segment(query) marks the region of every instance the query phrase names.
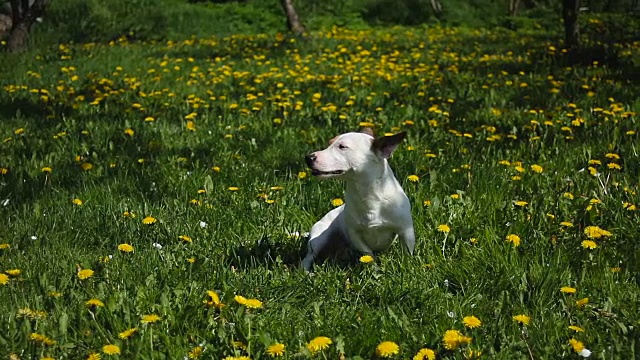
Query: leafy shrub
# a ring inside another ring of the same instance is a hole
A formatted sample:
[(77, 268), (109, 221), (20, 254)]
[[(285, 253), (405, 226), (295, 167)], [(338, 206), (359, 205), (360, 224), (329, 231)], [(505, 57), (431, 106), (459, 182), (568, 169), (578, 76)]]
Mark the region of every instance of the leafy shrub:
[(61, 41), (74, 41), (79, 42), (112, 40), (122, 36), (126, 36), (139, 39), (157, 39), (161, 37), (167, 24), (169, 14), (165, 11), (162, 0), (66, 0), (64, 1), (53, 1), (47, 13), (47, 31)]

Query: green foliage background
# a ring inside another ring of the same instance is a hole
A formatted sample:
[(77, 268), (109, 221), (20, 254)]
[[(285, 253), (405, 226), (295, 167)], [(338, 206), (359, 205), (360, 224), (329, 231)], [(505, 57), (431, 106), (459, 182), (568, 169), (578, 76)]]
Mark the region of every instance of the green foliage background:
[[(36, 37), (41, 43), (103, 41), (114, 40), (121, 36), (142, 40), (153, 40), (191, 36), (202, 36), (211, 34), (224, 35), (240, 33), (272, 33), (286, 30), (283, 11), (278, 0), (214, 1), (188, 2), (184, 0), (54, 0), (47, 12), (46, 21), (36, 27)], [(528, 6), (524, 0), (518, 17), (508, 17), (508, 1), (476, 0), (457, 0), (443, 1), (443, 11), (440, 17), (435, 16), (428, 0), (328, 0), (322, 1), (298, 0), (294, 3), (303, 22), (309, 30), (318, 30), (338, 26), (353, 28), (363, 28), (378, 26), (438, 24), (454, 26), (529, 28), (536, 26), (561, 33), (560, 10), (560, 1), (544, 0)], [(639, 13), (640, 7), (635, 0), (608, 1), (607, 5), (594, 1), (589, 6), (601, 13), (625, 15)], [(625, 27), (628, 32), (633, 32), (634, 27)], [(625, 20), (620, 26), (627, 25)]]

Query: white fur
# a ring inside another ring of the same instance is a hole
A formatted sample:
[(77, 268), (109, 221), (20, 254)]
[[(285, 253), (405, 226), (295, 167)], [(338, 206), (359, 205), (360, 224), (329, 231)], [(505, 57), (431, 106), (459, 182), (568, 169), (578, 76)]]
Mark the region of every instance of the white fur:
[(311, 228), (308, 244), (308, 252), (301, 265), (309, 272), (318, 255), (334, 241), (344, 240), (360, 253), (370, 255), (388, 248), (396, 237), (399, 237), (407, 251), (412, 255), (415, 244), (415, 237), (409, 200), (394, 175), (386, 159), (404, 138), (404, 133), (380, 141), (367, 133), (344, 133), (333, 139), (329, 147), (324, 150), (307, 155), (307, 162), (313, 174), (321, 178), (336, 177), (346, 181), (345, 204), (330, 211)]

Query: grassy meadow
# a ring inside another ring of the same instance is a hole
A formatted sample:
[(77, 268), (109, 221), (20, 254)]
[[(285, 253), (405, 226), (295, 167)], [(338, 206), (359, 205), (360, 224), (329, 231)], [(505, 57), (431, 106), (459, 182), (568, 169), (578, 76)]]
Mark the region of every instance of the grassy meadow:
[[(640, 62), (640, 42), (608, 43), (609, 57), (585, 56), (574, 63), (555, 34), (538, 28), (522, 31), (429, 27), (356, 30), (337, 28), (308, 34), (304, 39), (279, 34), (194, 37), (170, 41), (131, 42), (124, 38), (102, 43), (50, 45), (18, 56), (1, 55), (4, 70), (0, 78), (0, 359), (372, 359), (451, 359), (474, 358), (519, 359), (632, 359), (640, 356), (639, 189), (638, 121), (640, 84), (630, 76)], [(348, 264), (328, 260), (308, 275), (298, 266), (306, 244), (304, 235), (316, 220), (342, 201), (343, 184), (314, 179), (304, 166), (304, 154), (323, 148), (334, 135), (370, 126), (380, 135), (406, 130), (409, 135), (390, 163), (410, 199), (417, 237), (416, 255), (404, 257), (398, 244), (375, 257), (375, 264), (356, 260)], [(594, 18), (586, 24), (594, 33), (601, 24)], [(585, 38), (586, 46), (599, 46), (597, 39)]]

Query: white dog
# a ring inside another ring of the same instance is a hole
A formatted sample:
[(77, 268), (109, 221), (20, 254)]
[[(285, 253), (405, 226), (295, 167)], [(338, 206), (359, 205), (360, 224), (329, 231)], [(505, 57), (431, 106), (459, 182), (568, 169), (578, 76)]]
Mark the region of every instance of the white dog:
[(415, 244), (415, 237), (409, 200), (394, 175), (387, 161), (393, 152), (406, 136), (406, 131), (392, 136), (374, 137), (371, 129), (366, 128), (361, 132), (353, 132), (340, 135), (331, 140), (328, 148), (307, 155), (305, 160), (313, 175), (323, 178), (337, 177), (346, 181), (345, 204), (329, 212), (311, 228), (308, 244), (308, 253), (301, 263), (305, 270), (310, 271), (316, 258), (324, 255), (343, 242), (362, 254), (370, 255), (388, 248), (398, 235), (406, 250), (412, 255)]

